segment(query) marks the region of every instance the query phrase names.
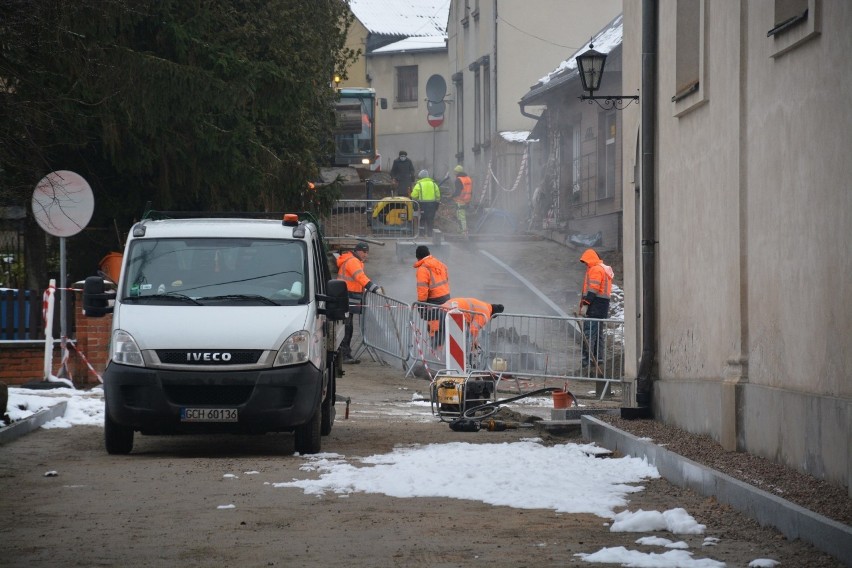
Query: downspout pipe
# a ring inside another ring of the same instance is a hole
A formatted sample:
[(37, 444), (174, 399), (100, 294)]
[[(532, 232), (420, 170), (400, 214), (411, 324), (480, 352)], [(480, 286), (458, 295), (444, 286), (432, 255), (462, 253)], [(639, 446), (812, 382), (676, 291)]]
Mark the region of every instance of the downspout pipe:
[(643, 0), (642, 12), (641, 127), (641, 223), (642, 333), (642, 352), (639, 363), (636, 392), (637, 406), (651, 409), (653, 380), (652, 374), (656, 350), (656, 264), (655, 260), (656, 245), (655, 174), (656, 111), (658, 20), (657, 0)]

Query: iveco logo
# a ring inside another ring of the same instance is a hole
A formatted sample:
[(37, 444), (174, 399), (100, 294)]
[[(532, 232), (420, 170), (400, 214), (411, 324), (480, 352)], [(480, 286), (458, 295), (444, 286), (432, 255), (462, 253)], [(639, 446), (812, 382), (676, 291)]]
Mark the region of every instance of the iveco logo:
[(187, 362), (226, 362), (230, 361), (232, 356), (231, 353), (226, 352), (222, 353), (218, 352), (189, 352), (186, 354)]

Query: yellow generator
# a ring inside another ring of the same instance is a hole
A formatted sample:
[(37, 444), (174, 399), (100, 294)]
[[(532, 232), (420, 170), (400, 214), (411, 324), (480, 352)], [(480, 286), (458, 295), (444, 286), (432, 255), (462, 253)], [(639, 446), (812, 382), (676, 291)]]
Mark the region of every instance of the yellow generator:
[(414, 203), (409, 197), (387, 197), (378, 202), (372, 212), (371, 219), (371, 228), (375, 231), (401, 231), (413, 233), (414, 213)]
[(440, 370), (436, 375), (431, 384), (431, 402), (433, 414), (437, 414), (441, 421), (457, 419), (468, 410), (487, 403), (496, 401), (496, 378), (491, 373), (484, 371), (473, 371), (466, 375), (461, 375), (451, 370)]

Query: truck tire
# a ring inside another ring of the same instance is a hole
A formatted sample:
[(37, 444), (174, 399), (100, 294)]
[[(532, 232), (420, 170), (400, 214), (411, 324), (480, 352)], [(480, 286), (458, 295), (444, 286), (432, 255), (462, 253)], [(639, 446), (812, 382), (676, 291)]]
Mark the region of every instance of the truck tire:
[(105, 421), (104, 425), (105, 441), (105, 446), (108, 453), (114, 455), (120, 454), (121, 455), (128, 454), (132, 451), (133, 445), (134, 432), (132, 428), (121, 425), (111, 419), (108, 406), (105, 409)]
[(294, 434), (295, 436), (295, 451), (302, 455), (315, 454), (321, 452), (321, 439), (322, 403), (316, 406), (315, 411), (311, 419), (306, 423), (296, 427)]

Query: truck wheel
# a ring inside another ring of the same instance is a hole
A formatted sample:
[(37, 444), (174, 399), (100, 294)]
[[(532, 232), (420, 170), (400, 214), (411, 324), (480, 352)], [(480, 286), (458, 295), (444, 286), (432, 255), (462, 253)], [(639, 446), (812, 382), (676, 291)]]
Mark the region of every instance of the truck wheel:
[(321, 441), (322, 403), (316, 407), (313, 417), (306, 423), (295, 428), (295, 450), (303, 455), (320, 453), (321, 449)]
[(105, 409), (105, 421), (104, 425), (105, 439), (105, 445), (106, 449), (109, 454), (128, 454), (132, 451), (133, 445), (134, 432), (132, 428), (121, 425), (111, 419), (108, 406)]

